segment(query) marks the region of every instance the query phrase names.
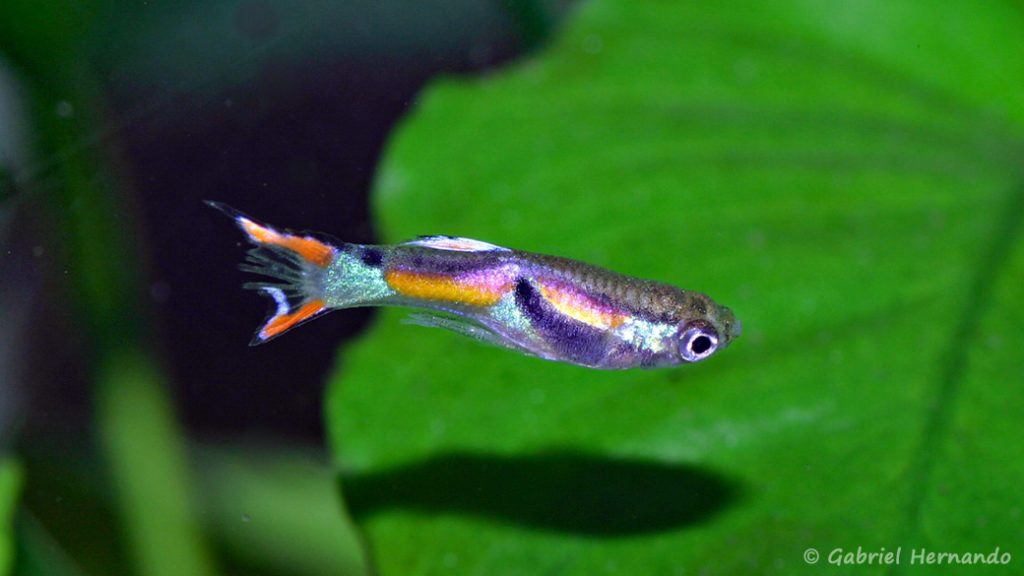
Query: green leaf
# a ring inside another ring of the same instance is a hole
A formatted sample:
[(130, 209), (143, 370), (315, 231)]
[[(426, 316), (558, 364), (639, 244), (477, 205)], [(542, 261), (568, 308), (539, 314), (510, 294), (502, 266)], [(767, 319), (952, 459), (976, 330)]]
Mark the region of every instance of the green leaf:
[[(927, 1), (678, 3), (605, 1), (584, 4), (553, 46), (531, 61), (481, 80), (453, 79), (433, 85), (392, 141), (376, 184), (377, 212), (391, 241), (433, 233), (468, 236), (527, 250), (566, 256), (707, 293), (735, 310), (746, 332), (735, 344), (708, 361), (672, 370), (606, 373), (561, 365), (482, 346), (449, 333), (401, 324), (402, 310), (386, 310), (368, 337), (345, 353), (330, 394), (329, 425), (349, 507), (366, 533), (381, 574), (818, 574), (841, 551), (901, 551), (899, 565), (855, 565), (859, 573), (913, 572), (916, 552), (1022, 553), (1019, 487), (1024, 480), (1021, 443), (1024, 253), (1022, 246), (1024, 121), (1024, 13), (1007, 3), (976, 3), (970, 9)], [(937, 565), (929, 573), (960, 573), (962, 566)], [(804, 560), (810, 547), (820, 553), (816, 566)]]

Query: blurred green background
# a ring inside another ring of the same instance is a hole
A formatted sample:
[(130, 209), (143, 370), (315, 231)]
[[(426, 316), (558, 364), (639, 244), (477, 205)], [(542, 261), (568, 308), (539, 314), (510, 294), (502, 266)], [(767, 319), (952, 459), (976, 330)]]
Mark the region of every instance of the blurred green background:
[[(964, 573), (964, 566), (913, 564), (915, 552), (977, 553), (1006, 562), (969, 569), (1012, 574), (1024, 557), (1019, 488), (1024, 475), (1018, 420), (1024, 406), (1023, 303), (1024, 129), (1024, 6), (1012, 2), (941, 6), (931, 2), (585, 2), (185, 3), (57, 3), (16, 1), (0, 6), (0, 202), (0, 574), (623, 574)], [(532, 359), (401, 322), (401, 310), (335, 313), (258, 349), (244, 347), (265, 303), (239, 289), (240, 238), (229, 222), (201, 205), (217, 199), (280, 226), (323, 230), (348, 240), (393, 242), (422, 234), (453, 234), (582, 260), (705, 292), (734, 309), (745, 325), (742, 339), (707, 362), (674, 370), (604, 373)], [(855, 555), (900, 550), (898, 565), (858, 559)]]

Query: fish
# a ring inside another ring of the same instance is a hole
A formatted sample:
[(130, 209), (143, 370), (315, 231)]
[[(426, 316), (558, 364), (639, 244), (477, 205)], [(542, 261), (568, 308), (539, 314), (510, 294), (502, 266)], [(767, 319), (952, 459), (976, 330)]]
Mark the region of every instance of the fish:
[(414, 309), (407, 321), (423, 326), (441, 328), (490, 344), (531, 356), (589, 368), (611, 370), (669, 367), (703, 360), (725, 348), (741, 334), (741, 324), (731, 310), (699, 292), (681, 289), (669, 284), (627, 276), (572, 259), (520, 251), (469, 238), (438, 235), (425, 236), (395, 245), (376, 245), (341, 242), (319, 233), (299, 233), (266, 225), (220, 202), (206, 201), (235, 221), (251, 245), (242, 269), (269, 279), (243, 285), (268, 295), (275, 305), (250, 344), (262, 344), (330, 311), (357, 307), (396, 306)]

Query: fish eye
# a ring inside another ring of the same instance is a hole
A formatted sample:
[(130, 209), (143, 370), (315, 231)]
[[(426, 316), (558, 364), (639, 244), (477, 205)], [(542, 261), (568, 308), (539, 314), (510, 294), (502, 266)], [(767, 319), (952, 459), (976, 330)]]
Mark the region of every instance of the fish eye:
[(713, 326), (704, 321), (695, 321), (688, 324), (681, 336), (679, 353), (685, 362), (695, 362), (710, 356), (717, 348), (719, 341), (718, 333)]

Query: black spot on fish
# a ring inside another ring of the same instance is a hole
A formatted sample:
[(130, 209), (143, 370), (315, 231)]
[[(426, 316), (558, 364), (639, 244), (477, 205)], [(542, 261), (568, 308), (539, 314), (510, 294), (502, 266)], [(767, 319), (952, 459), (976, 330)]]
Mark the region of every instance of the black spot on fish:
[(359, 255), (360, 259), (365, 265), (376, 268), (381, 266), (383, 262), (383, 255), (381, 251), (374, 247), (367, 246), (362, 248), (361, 254)]
[(545, 312), (541, 302), (542, 298), (539, 292), (535, 290), (530, 282), (525, 278), (521, 277), (517, 279), (515, 287), (515, 298), (516, 302), (519, 307), (534, 324), (545, 321)]
[(608, 351), (606, 334), (602, 330), (563, 315), (549, 303), (527, 278), (520, 277), (516, 282), (514, 293), (516, 303), (530, 321), (532, 325), (550, 346), (554, 350), (566, 359), (583, 365), (595, 365), (604, 359)]

